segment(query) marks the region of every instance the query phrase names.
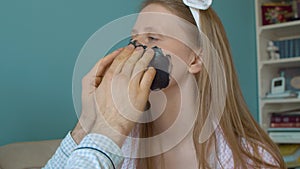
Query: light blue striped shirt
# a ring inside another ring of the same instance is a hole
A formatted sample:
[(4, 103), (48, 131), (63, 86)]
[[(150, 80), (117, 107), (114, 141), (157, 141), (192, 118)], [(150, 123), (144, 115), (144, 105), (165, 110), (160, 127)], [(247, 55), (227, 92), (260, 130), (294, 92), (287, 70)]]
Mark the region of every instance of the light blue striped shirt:
[(68, 169), (87, 169), (85, 168), (94, 169), (113, 169), (119, 167), (123, 160), (122, 152), (120, 148), (113, 141), (107, 137), (103, 135), (97, 134), (89, 134), (83, 139), (79, 145), (77, 145), (71, 136), (70, 132), (69, 132), (56, 151), (52, 158), (51, 158), (43, 169), (55, 169), (59, 168), (59, 169), (63, 168)]

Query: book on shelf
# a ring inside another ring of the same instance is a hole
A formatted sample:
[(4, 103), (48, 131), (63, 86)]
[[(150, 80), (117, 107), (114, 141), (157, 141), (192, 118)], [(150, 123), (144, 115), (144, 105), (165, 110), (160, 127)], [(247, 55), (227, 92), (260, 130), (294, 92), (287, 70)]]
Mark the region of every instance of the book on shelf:
[(300, 112), (298, 112), (299, 114), (278, 114), (272, 113), (271, 118), (271, 123), (300, 123), (300, 116)]
[(276, 123), (278, 122), (272, 123), (271, 121), (270, 127), (273, 128), (300, 128), (300, 122), (296, 122), (282, 123)]
[(295, 39), (277, 40), (273, 41), (274, 45), (278, 47), (279, 49), (279, 54), (281, 59), (288, 58), (299, 57), (300, 55), (300, 38), (295, 38)]
[(300, 109), (295, 109), (291, 110), (283, 111), (279, 112), (275, 112), (271, 113), (270, 123), (270, 127), (273, 128), (300, 128)]

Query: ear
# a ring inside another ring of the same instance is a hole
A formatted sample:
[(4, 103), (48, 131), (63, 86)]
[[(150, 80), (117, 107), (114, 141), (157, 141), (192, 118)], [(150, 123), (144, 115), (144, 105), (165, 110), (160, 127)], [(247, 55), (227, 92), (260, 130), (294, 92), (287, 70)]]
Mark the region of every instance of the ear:
[(193, 74), (196, 74), (200, 72), (202, 68), (202, 62), (199, 56), (195, 55), (194, 53), (191, 57), (193, 58), (191, 62), (189, 63), (189, 67), (188, 71)]

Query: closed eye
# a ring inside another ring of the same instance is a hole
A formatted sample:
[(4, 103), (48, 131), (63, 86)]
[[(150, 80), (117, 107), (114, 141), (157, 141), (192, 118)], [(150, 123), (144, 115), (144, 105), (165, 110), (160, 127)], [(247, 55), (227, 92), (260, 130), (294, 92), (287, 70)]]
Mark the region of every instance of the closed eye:
[(149, 42), (153, 42), (159, 40), (159, 39), (153, 36), (148, 36), (148, 38)]
[(158, 40), (158, 39), (152, 36), (148, 37), (153, 40)]

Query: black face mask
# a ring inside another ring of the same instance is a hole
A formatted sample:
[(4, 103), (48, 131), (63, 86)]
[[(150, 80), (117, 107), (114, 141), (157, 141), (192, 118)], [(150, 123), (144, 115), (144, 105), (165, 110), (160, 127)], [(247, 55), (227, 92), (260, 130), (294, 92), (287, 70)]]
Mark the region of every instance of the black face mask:
[[(150, 89), (153, 90), (159, 90), (165, 88), (169, 85), (170, 80), (171, 66), (171, 59), (170, 55), (164, 55), (160, 47), (154, 46), (156, 47), (152, 47), (155, 53), (153, 58), (150, 62), (148, 66), (149, 67), (154, 67), (156, 70), (156, 74), (153, 81)], [(145, 49), (148, 47), (140, 44), (137, 44), (137, 41), (135, 40), (132, 41), (131, 40), (129, 44), (135, 45), (133, 46), (138, 47), (142, 47)]]

